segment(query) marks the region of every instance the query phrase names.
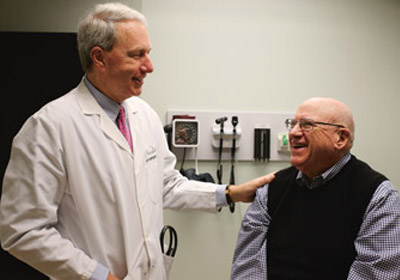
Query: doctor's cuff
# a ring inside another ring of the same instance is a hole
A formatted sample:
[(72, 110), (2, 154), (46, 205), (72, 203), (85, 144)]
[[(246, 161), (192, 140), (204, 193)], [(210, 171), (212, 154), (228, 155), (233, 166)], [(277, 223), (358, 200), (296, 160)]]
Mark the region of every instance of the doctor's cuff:
[(98, 262), (96, 267), (94, 271), (89, 280), (107, 280), (108, 275), (109, 273), (109, 269), (108, 269), (102, 265)]
[(228, 185), (218, 185), (216, 191), (216, 206), (218, 207), (227, 206), (228, 204), (226, 197), (225, 191), (227, 186)]

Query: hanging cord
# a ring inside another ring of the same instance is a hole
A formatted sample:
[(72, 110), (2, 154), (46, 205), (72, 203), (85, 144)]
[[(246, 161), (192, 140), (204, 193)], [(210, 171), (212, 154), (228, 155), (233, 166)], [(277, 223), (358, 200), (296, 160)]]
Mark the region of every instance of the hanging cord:
[(219, 157), (217, 167), (217, 174), (218, 184), (222, 184), (223, 167), (223, 165), (221, 163), (222, 154), (223, 144), (223, 140), (220, 140), (219, 153)]
[(186, 157), (186, 146), (183, 151), (183, 156), (180, 169), (181, 174), (185, 173), (184, 172), (184, 165)]
[[(221, 130), (221, 136), (219, 148), (219, 157), (217, 166), (217, 170), (216, 172), (217, 174), (218, 184), (222, 184), (222, 179), (223, 167), (221, 163), (222, 153), (223, 145), (223, 141), (222, 137), (223, 133), (223, 127)], [(218, 211), (219, 212), (223, 209), (221, 208), (219, 208)]]
[[(216, 119), (215, 122), (220, 125), (220, 135), (219, 150), (219, 154), (217, 168), (216, 174), (217, 173), (218, 184), (222, 184), (222, 181), (223, 167), (221, 162), (222, 158), (223, 143), (224, 127), (224, 123), (227, 119), (227, 117), (223, 117)], [(223, 209), (219, 207), (218, 212), (219, 212)]]
[[(236, 140), (237, 132), (236, 127), (238, 124), (238, 118), (237, 116), (233, 116), (232, 119), (232, 124), (233, 128), (232, 135), (232, 140), (231, 159), (231, 167), (230, 180), (229, 184), (232, 185), (236, 184), (235, 183), (235, 160), (236, 144)], [(229, 206), (231, 213), (234, 213), (235, 209), (235, 204), (233, 201), (229, 201)]]
[(198, 148), (196, 147), (194, 148), (195, 156), (195, 168), (196, 174), (199, 174), (198, 161), (198, 152), (197, 154)]

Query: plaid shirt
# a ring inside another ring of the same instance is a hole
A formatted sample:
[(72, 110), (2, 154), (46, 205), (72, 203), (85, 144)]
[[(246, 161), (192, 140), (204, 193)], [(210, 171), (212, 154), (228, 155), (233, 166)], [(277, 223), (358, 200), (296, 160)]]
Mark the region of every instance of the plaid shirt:
[[(398, 192), (390, 181), (384, 181), (377, 188), (367, 208), (357, 237), (355, 241), (356, 257), (349, 271), (348, 280), (400, 280), (400, 202)], [(255, 200), (248, 209), (242, 222), (234, 257), (231, 276), (231, 280), (267, 280), (266, 237), (271, 218), (268, 213), (267, 204), (268, 186), (259, 189)], [(309, 182), (300, 171), (296, 180), (310, 188), (318, 187), (334, 177), (344, 166), (350, 158), (350, 154), (347, 154), (331, 168), (325, 172), (321, 176)]]

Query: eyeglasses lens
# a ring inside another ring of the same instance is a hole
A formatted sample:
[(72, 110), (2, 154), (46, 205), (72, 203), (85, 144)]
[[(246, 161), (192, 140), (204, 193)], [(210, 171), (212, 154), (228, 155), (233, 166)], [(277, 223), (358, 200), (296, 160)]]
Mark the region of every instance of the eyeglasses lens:
[(315, 125), (314, 125), (313, 121), (309, 120), (301, 119), (302, 120), (291, 119), (287, 119), (285, 123), (286, 123), (287, 128), (289, 131), (292, 130), (299, 122), (299, 126), (301, 130), (306, 131), (311, 131)]

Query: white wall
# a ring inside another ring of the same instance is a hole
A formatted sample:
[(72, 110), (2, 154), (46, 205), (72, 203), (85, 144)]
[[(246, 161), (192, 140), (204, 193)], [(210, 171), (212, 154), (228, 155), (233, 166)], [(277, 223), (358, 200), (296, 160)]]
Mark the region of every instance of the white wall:
[[(396, 146), (400, 133), (396, 123), (400, 120), (400, 10), (400, 1), (378, 0), (287, 0), (283, 1), (263, 0), (204, 0), (200, 1), (170, 0), (166, 1), (146, 0), (143, 4), (143, 11), (150, 23), (149, 30), (153, 45), (152, 58), (156, 71), (147, 78), (143, 98), (150, 102), (164, 121), (167, 109), (197, 110), (280, 111), (295, 111), (300, 102), (312, 96), (329, 96), (340, 99), (351, 107), (356, 119), (356, 142), (353, 151), (357, 156), (388, 176), (400, 188), (400, 175), (398, 162), (399, 152)], [(178, 229), (180, 240), (177, 259), (172, 272), (172, 280), (229, 279), (232, 256), (242, 216), (247, 206), (242, 205), (233, 216), (226, 210), (216, 215), (188, 212), (165, 211), (166, 221)], [(262, 165), (250, 163), (240, 163), (238, 180), (243, 181), (283, 167), (286, 163)], [(215, 179), (216, 162), (200, 164), (201, 172), (211, 171)], [(225, 165), (225, 175), (229, 174), (229, 163)]]
[[(175, 109), (259, 111), (295, 111), (300, 102), (312, 96), (329, 96), (337, 98), (348, 104), (354, 112), (357, 126), (354, 153), (390, 178), (400, 188), (400, 177), (397, 160), (399, 153), (396, 145), (400, 135), (397, 123), (400, 118), (398, 107), (400, 103), (400, 0), (287, 0), (283, 1), (261, 0), (206, 0), (198, 1), (176, 0), (125, 0), (124, 2), (142, 11), (150, 22), (149, 30), (153, 45), (152, 58), (156, 71), (147, 78), (143, 98), (152, 104), (164, 121), (167, 109)], [(239, 205), (234, 215), (228, 213), (227, 209), (216, 215), (194, 212), (183, 212), (165, 211), (166, 222), (176, 226), (180, 238), (177, 258), (171, 276), (172, 280), (229, 279), (231, 261), (241, 220), (247, 205)], [(79, 18), (96, 3), (107, 1), (15, 0), (2, 0), (0, 4), (0, 31), (29, 31), (74, 32)], [(241, 182), (274, 170), (286, 167), (287, 163), (258, 164), (252, 163), (240, 163), (237, 178)], [(200, 172), (210, 172), (215, 176), (216, 162), (205, 162), (200, 164)], [(225, 164), (225, 176), (229, 173), (229, 165)]]

